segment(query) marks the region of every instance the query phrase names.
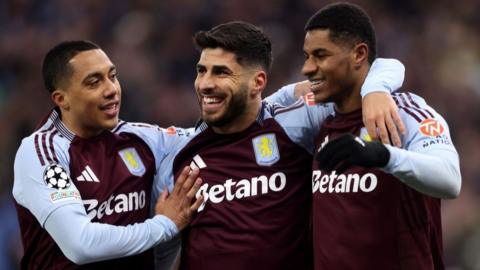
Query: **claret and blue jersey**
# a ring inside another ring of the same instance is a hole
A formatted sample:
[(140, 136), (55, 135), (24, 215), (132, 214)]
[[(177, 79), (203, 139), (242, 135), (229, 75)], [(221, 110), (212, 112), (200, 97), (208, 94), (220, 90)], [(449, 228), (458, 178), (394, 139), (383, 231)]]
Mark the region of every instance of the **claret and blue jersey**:
[[(444, 119), (419, 97), (413, 94), (396, 92), (391, 95), (398, 105), (400, 115), (406, 126), (407, 133), (401, 137), (404, 150), (388, 146), (391, 153), (390, 161), (385, 168), (371, 169), (354, 166), (341, 173), (320, 171), (316, 162), (313, 162), (312, 182), (313, 204), (313, 229), (315, 269), (444, 269), (441, 226), (440, 199), (425, 194), (405, 184), (410, 179), (428, 179), (428, 175), (440, 170), (441, 164), (427, 163), (417, 166), (431, 166), (420, 170), (415, 169), (415, 164), (419, 164), (429, 156), (407, 156), (417, 153), (437, 156), (451, 162), (452, 167), (458, 166), (458, 156), (451, 140), (447, 124)], [(315, 142), (317, 150), (343, 133), (351, 133), (366, 140), (370, 139), (362, 123), (362, 111), (358, 110), (346, 114), (334, 113), (325, 120)]]
[[(15, 166), (15, 178), (13, 194), (16, 199), (25, 253), (22, 262), (22, 268), (34, 269), (53, 267), (67, 269), (79, 267), (66, 258), (44, 227), (45, 222), (55, 210), (67, 205), (76, 204), (83, 205), (87, 216), (94, 222), (118, 225), (126, 225), (143, 222), (150, 217), (151, 193), (153, 184), (163, 185), (157, 177), (154, 181), (159, 165), (172, 148), (187, 141), (187, 136), (182, 136), (152, 125), (120, 121), (116, 128), (110, 131), (105, 131), (92, 139), (83, 139), (74, 135), (64, 125), (60, 119), (59, 111), (54, 108), (47, 118), (33, 134), (23, 140), (16, 157)], [(130, 269), (134, 267), (153, 267), (153, 252), (150, 250), (138, 255), (82, 266), (88, 269)], [(64, 222), (68, 223), (67, 215)]]

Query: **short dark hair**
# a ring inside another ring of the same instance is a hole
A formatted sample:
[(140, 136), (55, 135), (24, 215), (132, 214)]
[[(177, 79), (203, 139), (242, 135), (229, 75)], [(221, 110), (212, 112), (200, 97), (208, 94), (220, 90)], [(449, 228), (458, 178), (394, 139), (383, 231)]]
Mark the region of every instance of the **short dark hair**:
[(258, 27), (249, 23), (240, 21), (233, 21), (216, 26), (208, 31), (200, 31), (196, 33), (193, 38), (194, 43), (200, 51), (206, 48), (222, 48), (235, 54), (237, 62), (242, 65), (259, 65), (267, 72), (269, 71), (273, 60), (270, 40), (264, 32)]
[(352, 46), (362, 42), (366, 43), (369, 49), (369, 55), (368, 60), (371, 65), (376, 57), (376, 39), (373, 25), (369, 17), (363, 9), (356, 5), (348, 3), (335, 3), (326, 6), (315, 13), (307, 22), (305, 27), (305, 31), (308, 31), (316, 29), (324, 29), (330, 31), (330, 37), (333, 42), (342, 41)]
[(77, 40), (73, 41), (65, 41), (60, 43), (48, 51), (43, 61), (42, 68), (42, 73), (45, 86), (47, 90), (51, 93), (60, 86), (58, 85), (70, 77), (73, 72), (72, 68), (69, 64), (69, 61), (79, 53), (85, 51), (97, 49), (101, 49), (98, 45), (88, 40)]

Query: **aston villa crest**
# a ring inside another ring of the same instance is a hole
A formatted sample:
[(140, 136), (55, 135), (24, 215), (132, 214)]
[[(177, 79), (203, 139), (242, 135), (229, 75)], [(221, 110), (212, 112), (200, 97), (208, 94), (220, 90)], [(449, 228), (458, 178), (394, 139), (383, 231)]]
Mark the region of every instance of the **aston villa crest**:
[(139, 177), (143, 176), (146, 170), (144, 165), (142, 161), (135, 148), (131, 147), (129, 148), (123, 149), (118, 152), (124, 163), (130, 172), (134, 175)]
[(280, 156), (275, 134), (271, 133), (267, 133), (269, 134), (264, 134), (256, 137), (252, 139), (252, 142), (255, 154), (256, 161), (258, 165), (265, 166), (270, 166), (277, 162), (280, 158)]

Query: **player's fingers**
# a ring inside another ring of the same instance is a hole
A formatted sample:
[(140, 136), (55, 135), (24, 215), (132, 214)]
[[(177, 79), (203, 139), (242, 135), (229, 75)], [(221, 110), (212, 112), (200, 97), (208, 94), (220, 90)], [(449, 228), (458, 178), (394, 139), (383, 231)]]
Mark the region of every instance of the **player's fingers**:
[(385, 115), (385, 123), (387, 127), (389, 136), (393, 145), (398, 146), (401, 144), (400, 139), (397, 128), (390, 114), (386, 114), (388, 115)]
[(189, 166), (185, 166), (184, 168), (177, 179), (176, 178), (175, 184), (173, 189), (172, 194), (178, 194), (180, 193), (184, 183), (188, 177), (189, 175), (190, 170), (191, 170)]
[[(398, 110), (395, 110), (391, 112), (391, 116), (398, 130), (401, 134), (405, 134), (406, 130), (405, 126), (399, 114)], [(396, 145), (399, 147), (401, 147), (401, 142), (400, 140), (400, 145)]]
[(363, 121), (367, 130), (367, 131), (370, 136), (372, 140), (377, 140), (378, 138), (376, 122), (376, 118), (374, 117), (367, 116), (365, 112), (363, 119)]
[(183, 184), (181, 191), (182, 194), (187, 194), (190, 190), (195, 182), (199, 174), (199, 169), (197, 168), (193, 168), (190, 172), (186, 180)]
[(201, 178), (197, 178), (194, 183), (193, 185), (190, 189), (187, 194), (188, 201), (191, 201), (195, 196), (200, 188), (202, 183), (202, 179)]
[(344, 160), (342, 163), (341, 162), (338, 166), (336, 170), (337, 175), (338, 174), (341, 174), (352, 165), (349, 159)]
[(388, 132), (385, 121), (385, 119), (382, 115), (382, 117), (377, 118), (377, 123), (376, 121), (377, 129), (378, 133), (381, 141), (385, 144), (390, 144), (390, 142)]
[(190, 209), (190, 210), (192, 214), (196, 212), (202, 204), (204, 202), (204, 198), (203, 195), (200, 195), (191, 206)]
[(161, 194), (160, 198), (157, 200), (163, 203), (164, 202), (165, 202), (168, 196), (168, 190), (166, 189), (164, 189)]

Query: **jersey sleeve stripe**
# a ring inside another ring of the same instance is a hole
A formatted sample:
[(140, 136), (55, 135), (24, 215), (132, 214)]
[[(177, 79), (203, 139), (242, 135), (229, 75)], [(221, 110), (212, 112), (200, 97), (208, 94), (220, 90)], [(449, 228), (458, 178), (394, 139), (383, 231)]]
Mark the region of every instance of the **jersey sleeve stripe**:
[(302, 99), (299, 99), (298, 101), (287, 107), (280, 107), (274, 108), (274, 112), (273, 115), (277, 115), (283, 113), (300, 108), (304, 106), (304, 103)]
[(428, 117), (434, 118), (434, 116), (429, 110), (425, 108), (422, 108), (418, 105), (419, 104), (415, 102), (412, 96), (408, 91), (407, 93), (405, 93), (407, 96), (409, 100), (415, 107), (419, 109), (423, 109), (423, 111), (424, 111), (430, 116)]
[(403, 109), (406, 113), (413, 117), (416, 121), (420, 123), (422, 120), (422, 119), (408, 108), (404, 106), (399, 106), (399, 109)]
[(418, 112), (422, 117), (426, 119), (427, 118), (429, 117), (421, 110), (420, 110), (417, 108), (412, 104), (408, 102), (405, 94), (404, 93), (400, 93), (400, 96), (405, 105), (410, 108)]
[(49, 139), (49, 143), (50, 153), (52, 154), (54, 162), (57, 163), (59, 163), (58, 159), (55, 152), (53, 141), (54, 136), (59, 132), (56, 130), (54, 130), (51, 134)]
[(42, 136), (42, 144), (43, 152), (46, 158), (46, 159), (49, 163), (53, 163), (53, 159), (51, 158), (49, 153), (48, 150), (46, 140), (47, 142), (47, 136), (51, 134), (48, 133), (43, 133)]
[(45, 162), (42, 155), (39, 144), (40, 139), (39, 138), (39, 134), (37, 134), (39, 133), (35, 134), (34, 140), (36, 152), (40, 162), (43, 167), (45, 164)]
[(402, 94), (400, 93), (395, 93), (395, 95), (392, 95), (392, 97), (396, 103), (399, 109), (401, 109), (414, 118), (417, 122), (421, 122), (422, 120), (422, 116), (411, 110), (410, 111), (410, 107), (408, 103), (405, 103), (405, 99), (401, 99), (398, 97)]

